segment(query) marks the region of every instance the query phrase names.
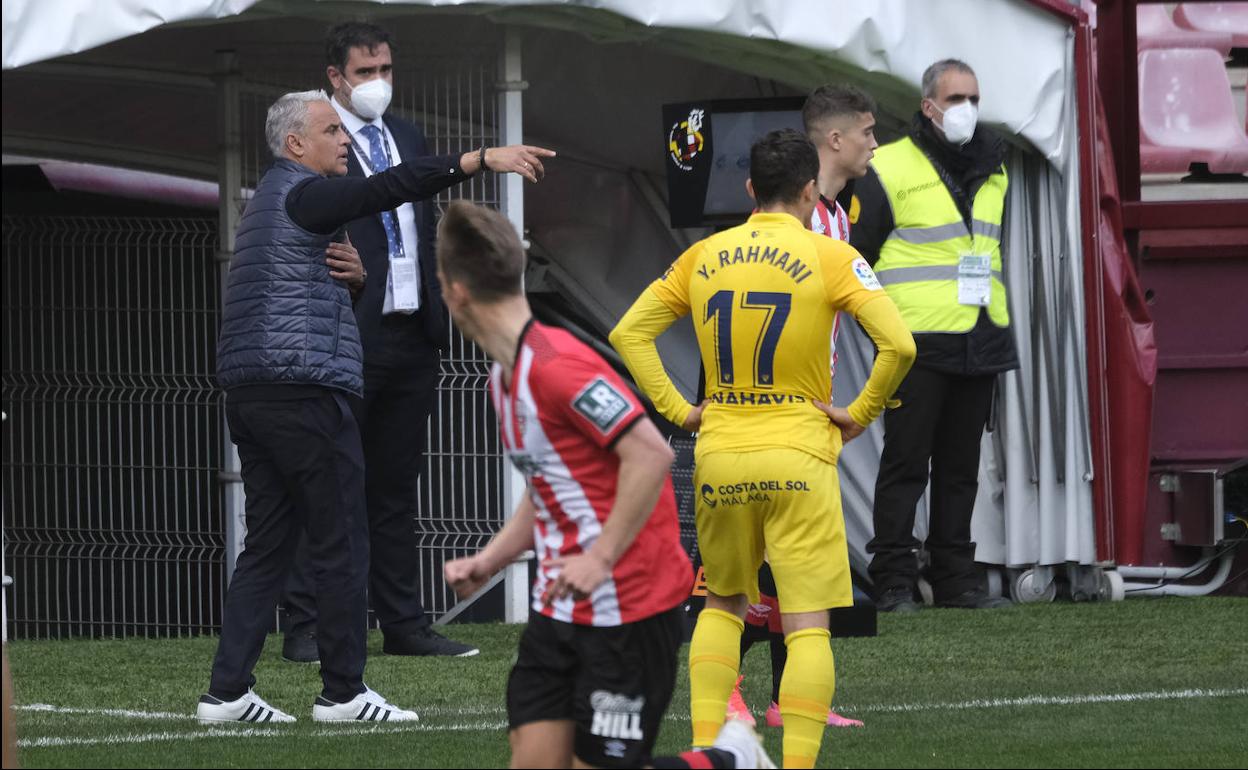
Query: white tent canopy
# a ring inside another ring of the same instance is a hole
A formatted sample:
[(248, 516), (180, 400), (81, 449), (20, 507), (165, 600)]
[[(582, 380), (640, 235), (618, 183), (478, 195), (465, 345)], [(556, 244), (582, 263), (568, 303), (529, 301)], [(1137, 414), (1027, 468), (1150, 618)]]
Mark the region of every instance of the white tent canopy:
[[(900, 80), (889, 91), (905, 93), (900, 84), (915, 84), (929, 63), (955, 54), (976, 68), (984, 94), (983, 118), (1027, 139), (1047, 157), (1055, 160), (1069, 144), (1073, 123), (1064, 109), (1070, 57), (1066, 44), (1071, 29), (1054, 16), (1025, 3), (1008, 0), (942, 0), (938, 3), (890, 0), (830, 4), (819, 0), (706, 0), (694, 3), (669, 3), (640, 0), (512, 0), (484, 4), (447, 0), (391, 0), (377, 3), (379, 12), (394, 12), (400, 6), (426, 6), (489, 13), (502, 21), (548, 27), (574, 27), (577, 31), (617, 39), (660, 41), (686, 54), (803, 87), (826, 81), (830, 70), (850, 69)], [(359, 5), (290, 0), (8, 0), (3, 7), (3, 68), (7, 70), (84, 51), (164, 25), (222, 19), (243, 15), (358, 12)], [(1025, 66), (1003, 67), (1002, 62), (1025, 62)]]
[[(524, 30), (524, 136), (563, 149), (570, 162), (526, 196), (526, 221), (533, 244), (601, 324), (609, 325), (676, 254), (687, 233), (673, 232), (655, 218), (653, 200), (662, 188), (663, 154), (656, 148), (660, 104), (694, 98), (760, 95), (764, 80), (796, 94), (833, 79), (857, 82), (877, 96), (884, 131), (900, 129), (918, 104), (918, 81), (929, 63), (949, 56), (966, 60), (980, 75), (983, 120), (1001, 129), (1014, 145), (1007, 217), (1006, 276), (1023, 369), (1002, 377), (996, 431), (985, 436), (980, 495), (973, 527), (979, 561), (1016, 568), (1095, 562), (1087, 401), (1072, 32), (1066, 21), (1023, 0), (863, 0), (854, 4), (799, 0), (664, 2), (645, 0), (461, 3), (450, 0), (393, 0), (383, 3), (252, 0), (5, 0), (3, 44), (6, 95), (26, 71), (47, 74), (47, 59), (109, 61), (112, 66), (139, 66), (183, 67), (167, 78), (197, 79), (210, 88), (211, 60), (203, 57), (220, 25), (264, 30), (266, 38), (308, 32), (308, 18), (326, 21), (367, 12), (407, 23), (416, 15), (451, 43), (480, 44), (480, 25), (493, 23)], [(881, 433), (878, 424), (841, 459), (852, 556), (863, 567)], [(871, 347), (850, 324), (837, 375), (837, 400), (843, 403), (860, 386), (870, 361)], [(689, 330), (676, 330), (663, 342), (674, 379), (691, 396), (698, 376)], [(142, 163), (153, 169), (211, 177), (213, 135), (198, 140), (199, 161), (168, 151)], [(14, 110), (5, 96), (5, 151), (35, 154), (43, 145), (9, 127), (33, 108)], [(148, 108), (141, 89), (110, 97)], [(639, 192), (621, 192), (628, 186), (649, 188), (650, 210)]]

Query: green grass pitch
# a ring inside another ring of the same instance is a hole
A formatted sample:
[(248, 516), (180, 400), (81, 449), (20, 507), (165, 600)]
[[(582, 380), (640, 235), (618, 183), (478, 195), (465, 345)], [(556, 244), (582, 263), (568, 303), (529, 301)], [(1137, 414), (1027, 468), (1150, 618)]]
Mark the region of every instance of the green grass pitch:
[[(837, 665), (836, 708), (866, 722), (865, 729), (827, 729), (819, 762), (820, 767), (1245, 767), (1248, 757), (1248, 599), (1137, 599), (1119, 603), (1030, 605), (995, 611), (926, 610), (912, 616), (882, 616), (877, 638), (834, 640)], [(311, 703), (320, 686), (316, 668), (280, 661), (280, 637), (271, 637), (257, 669), (258, 693), (301, 719), (296, 725), (203, 728), (192, 718), (197, 698), (206, 686), (216, 639), (17, 641), (7, 645), (14, 677), (21, 762), (28, 767), (500, 767), (508, 761), (503, 692), (520, 628), (500, 625), (455, 625), (450, 635), (481, 646), (482, 654), (469, 660), (385, 657), (378, 634), (371, 637), (367, 682), (391, 700), (422, 714), (418, 726), (323, 727), (310, 721)], [(658, 747), (660, 753), (677, 753), (690, 739), (687, 678), (683, 667)], [(766, 645), (757, 645), (745, 661), (745, 697), (761, 718), (770, 691)], [(773, 758), (780, 755), (780, 731), (760, 728)]]

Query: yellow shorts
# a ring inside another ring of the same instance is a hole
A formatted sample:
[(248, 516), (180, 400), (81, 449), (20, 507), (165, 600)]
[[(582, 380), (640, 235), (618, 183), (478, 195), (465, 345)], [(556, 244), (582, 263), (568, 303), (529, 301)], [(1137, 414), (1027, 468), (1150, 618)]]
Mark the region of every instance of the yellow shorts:
[(753, 604), (759, 601), (758, 574), (765, 552), (775, 580), (782, 613), (810, 612), (853, 605), (853, 595), (836, 466), (800, 450), (777, 448), (745, 452), (713, 452), (697, 458), (694, 474), (697, 537), (708, 590), (723, 597), (745, 593)]

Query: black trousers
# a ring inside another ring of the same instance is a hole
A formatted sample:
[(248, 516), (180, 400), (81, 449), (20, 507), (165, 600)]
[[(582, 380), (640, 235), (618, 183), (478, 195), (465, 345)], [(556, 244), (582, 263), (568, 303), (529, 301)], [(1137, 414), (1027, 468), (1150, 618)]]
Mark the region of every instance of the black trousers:
[(916, 586), (919, 569), (917, 554), (920, 544), (913, 534), (917, 504), (927, 486), (930, 468), (931, 487), (929, 531), (925, 545), (931, 560), (927, 575), (937, 603), (979, 586), (979, 575), (974, 563), (975, 544), (971, 540), (971, 518), (977, 492), (981, 440), (990, 412), (996, 375), (960, 376), (915, 366), (896, 392), (902, 406), (887, 410), (884, 417), (885, 439), (876, 486), (873, 514), (875, 533), (866, 550), (873, 555), (869, 570), (878, 594), (893, 588)]
[(244, 550), (238, 558), (225, 601), (221, 637), (213, 665), (210, 693), (227, 701), (239, 697), (256, 682), (253, 673), (301, 538), (306, 529), (308, 549), (313, 558), (323, 696), (341, 703), (364, 691), (363, 675), (366, 659), (366, 547), (363, 458), (358, 427), (347, 396), (325, 388), (318, 396), (284, 400), (226, 401), (226, 412), (232, 440), (238, 446), (246, 495), (246, 534)]
[[(428, 419), (436, 403), (440, 364), (437, 349), (430, 344), (411, 343), (400, 358), (365, 365), (365, 394), (355, 410), (362, 431), (366, 476), (366, 494), (369, 550), (368, 563), (368, 595), (384, 635), (402, 636), (430, 623), (421, 603), (417, 537), (413, 518), (416, 512), (417, 483), (424, 464)], [(317, 621), (312, 554), (302, 545), (288, 585), (285, 603), (292, 634), (311, 629)]]

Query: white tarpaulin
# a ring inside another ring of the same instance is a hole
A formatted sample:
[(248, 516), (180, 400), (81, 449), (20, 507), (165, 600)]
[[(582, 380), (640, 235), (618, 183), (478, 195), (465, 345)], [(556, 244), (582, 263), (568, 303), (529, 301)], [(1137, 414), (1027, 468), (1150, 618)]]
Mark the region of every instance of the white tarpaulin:
[[(837, 3), (820, 0), (700, 0), (696, 2), (660, 2), (653, 0), (519, 0), (482, 4), (449, 0), (390, 0), (376, 6), (469, 6), (475, 11), (498, 13), (511, 21), (550, 26), (574, 23), (579, 30), (621, 38), (652, 38), (657, 30), (699, 33), (668, 38), (692, 56), (714, 58), (723, 66), (750, 71), (796, 85), (826, 81), (829, 58), (856, 70), (892, 76), (900, 85), (917, 83), (924, 69), (935, 60), (957, 55), (978, 71), (982, 91), (994, 97), (984, 102), (983, 120), (1002, 125), (1033, 143), (1047, 158), (1056, 159), (1065, 148), (1073, 123), (1063, 117), (1065, 74), (1070, 64), (1065, 43), (1070, 28), (1051, 14), (1014, 0), (865, 0)], [(3, 66), (5, 70), (82, 51), (166, 24), (225, 18), (243, 13), (344, 12), (341, 6), (298, 0), (6, 0), (3, 6)], [(1020, 66), (999, 66), (1008, 61)]]

